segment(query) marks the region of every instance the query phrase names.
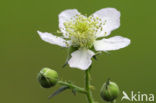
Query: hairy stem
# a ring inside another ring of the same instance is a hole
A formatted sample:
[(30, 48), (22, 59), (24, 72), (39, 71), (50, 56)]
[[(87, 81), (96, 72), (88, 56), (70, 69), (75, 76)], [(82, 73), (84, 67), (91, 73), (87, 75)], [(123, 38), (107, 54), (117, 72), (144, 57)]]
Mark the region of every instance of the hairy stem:
[(75, 90), (78, 92), (82, 93), (87, 94), (87, 91), (85, 89), (75, 85), (74, 84), (62, 81), (58, 81), (58, 84), (65, 86), (68, 86), (70, 89)]
[(85, 79), (86, 88), (87, 94), (86, 93), (88, 101), (89, 103), (93, 103), (94, 101), (92, 95), (92, 93), (90, 89), (90, 75), (89, 70), (90, 68), (86, 70), (85, 73), (86, 74)]

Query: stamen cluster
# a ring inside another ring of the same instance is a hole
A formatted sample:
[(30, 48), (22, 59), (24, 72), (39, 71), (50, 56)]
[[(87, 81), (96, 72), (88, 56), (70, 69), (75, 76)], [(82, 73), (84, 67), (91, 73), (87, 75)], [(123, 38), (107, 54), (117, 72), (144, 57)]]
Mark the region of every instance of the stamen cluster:
[(90, 48), (92, 47), (94, 42), (96, 38), (96, 33), (100, 30), (102, 30), (102, 26), (103, 24), (101, 23), (101, 19), (97, 18), (99, 17), (94, 17), (92, 16), (88, 17), (81, 15), (76, 15), (74, 19), (71, 19), (71, 20), (64, 23), (65, 29), (67, 32), (66, 36), (67, 35), (69, 35), (69, 38), (70, 36), (72, 42), (72, 46), (77, 47), (81, 47)]

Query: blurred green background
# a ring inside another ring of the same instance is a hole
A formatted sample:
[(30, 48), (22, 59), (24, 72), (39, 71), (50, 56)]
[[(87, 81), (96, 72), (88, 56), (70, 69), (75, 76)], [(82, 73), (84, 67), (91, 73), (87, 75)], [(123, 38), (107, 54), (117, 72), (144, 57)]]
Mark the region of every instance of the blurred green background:
[[(131, 45), (123, 49), (117, 51), (113, 51), (109, 54), (103, 53), (103, 55), (98, 56), (98, 61), (93, 60), (92, 79), (92, 83), (97, 88), (93, 91), (95, 99), (101, 103), (106, 103), (99, 97), (99, 92), (102, 85), (109, 77), (114, 81), (120, 86), (121, 91), (124, 90), (129, 93), (132, 90), (136, 92), (139, 91), (142, 93), (156, 93), (156, 73), (155, 75), (156, 69), (155, 62), (156, 56), (156, 39), (156, 29), (155, 31), (156, 23), (156, 1), (154, 0), (0, 0), (0, 49), (1, 47), (0, 54), (0, 101), (2, 103), (87, 103), (84, 94), (78, 94), (74, 97), (71, 91), (66, 91), (58, 96), (57, 96), (51, 100), (46, 99), (52, 92), (58, 88), (58, 85), (54, 88), (49, 89), (45, 89), (41, 88), (36, 79), (36, 76), (42, 67), (49, 67), (58, 71), (60, 79), (73, 81), (76, 85), (84, 86), (84, 72), (77, 69), (70, 69), (68, 66), (64, 69), (60, 68), (65, 62), (67, 50), (63, 48), (53, 45), (48, 44), (41, 40), (36, 32), (38, 30), (50, 32), (55, 34), (55, 33), (58, 28), (58, 14), (62, 11), (66, 9), (70, 9), (74, 8), (78, 9), (81, 13), (89, 15), (102, 8), (109, 7), (117, 8), (121, 13), (121, 24), (120, 28), (112, 32), (110, 36), (119, 35), (130, 38), (132, 42)], [(118, 101), (120, 103), (121, 96), (120, 98), (119, 96)], [(122, 101), (125, 103), (129, 103), (128, 101)]]

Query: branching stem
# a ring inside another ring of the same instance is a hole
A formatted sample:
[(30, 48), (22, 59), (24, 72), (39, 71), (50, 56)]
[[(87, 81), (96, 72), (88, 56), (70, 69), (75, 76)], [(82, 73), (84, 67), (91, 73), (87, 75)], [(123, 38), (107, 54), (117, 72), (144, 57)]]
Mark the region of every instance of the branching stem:
[(85, 89), (75, 85), (69, 82), (59, 81), (58, 80), (58, 84), (69, 87), (69, 89), (75, 90), (77, 92), (81, 93), (86, 94), (88, 101), (88, 103), (94, 103), (94, 98), (93, 100), (92, 93), (90, 87), (91, 87), (90, 80), (91, 79), (90, 76), (90, 69), (91, 67), (85, 71)]

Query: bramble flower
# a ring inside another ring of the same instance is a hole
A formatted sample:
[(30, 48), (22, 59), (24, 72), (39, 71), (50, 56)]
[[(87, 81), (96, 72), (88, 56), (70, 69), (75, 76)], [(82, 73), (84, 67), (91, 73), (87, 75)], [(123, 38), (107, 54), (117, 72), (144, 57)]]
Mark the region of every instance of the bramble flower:
[[(88, 17), (81, 14), (75, 9), (69, 9), (64, 11), (59, 14), (59, 32), (63, 34), (63, 37), (59, 37), (54, 35), (50, 33), (37, 31), (41, 38), (43, 40), (46, 42), (57, 45), (63, 47), (68, 47), (66, 48), (72, 47), (79, 48), (71, 53), (71, 57), (68, 62), (69, 66), (72, 68), (77, 68), (83, 70), (84, 70), (88, 69), (92, 62), (91, 59), (96, 53), (95, 51), (100, 51), (108, 52), (106, 51), (117, 50), (123, 48), (129, 45), (131, 41), (127, 38), (119, 36), (115, 36), (107, 39), (106, 36), (110, 35), (111, 31), (115, 30), (116, 29), (120, 26), (120, 12), (113, 8), (105, 8), (98, 11), (97, 11), (90, 16)], [(95, 50), (94, 52), (93, 49)]]

